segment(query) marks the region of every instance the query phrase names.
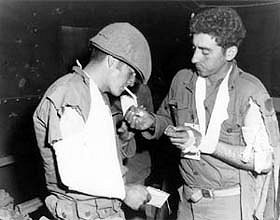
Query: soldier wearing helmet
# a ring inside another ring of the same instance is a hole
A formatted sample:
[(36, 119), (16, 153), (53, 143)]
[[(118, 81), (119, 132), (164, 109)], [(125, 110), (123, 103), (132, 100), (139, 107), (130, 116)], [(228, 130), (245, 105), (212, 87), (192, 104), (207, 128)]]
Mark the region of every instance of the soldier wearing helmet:
[(151, 56), (148, 43), (142, 33), (129, 23), (114, 23), (105, 27), (89, 40), (93, 48), (89, 63), (84, 68), (77, 62), (78, 66), (73, 67), (73, 72), (63, 76), (54, 82), (47, 90), (34, 113), (33, 118), (37, 142), (43, 161), (45, 172), (46, 184), (50, 194), (45, 201), (48, 209), (55, 219), (125, 219), (124, 215), (121, 209), (122, 201), (131, 208), (137, 210), (151, 198), (144, 185), (126, 185), (123, 179), (126, 169), (122, 164), (122, 155), (121, 150), (118, 146), (119, 141), (116, 137), (114, 124), (109, 105), (108, 94), (119, 97), (128, 86), (133, 86), (137, 77), (145, 84), (151, 75)]

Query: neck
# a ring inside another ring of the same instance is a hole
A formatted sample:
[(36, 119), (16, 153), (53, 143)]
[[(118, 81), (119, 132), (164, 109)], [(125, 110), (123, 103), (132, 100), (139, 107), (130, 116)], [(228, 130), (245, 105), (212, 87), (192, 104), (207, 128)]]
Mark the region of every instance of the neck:
[(215, 74), (211, 75), (210, 76), (206, 78), (206, 81), (209, 86), (212, 86), (216, 84), (219, 80), (224, 78), (227, 74), (230, 69), (231, 65), (232, 67), (232, 62), (228, 62), (220, 68)]

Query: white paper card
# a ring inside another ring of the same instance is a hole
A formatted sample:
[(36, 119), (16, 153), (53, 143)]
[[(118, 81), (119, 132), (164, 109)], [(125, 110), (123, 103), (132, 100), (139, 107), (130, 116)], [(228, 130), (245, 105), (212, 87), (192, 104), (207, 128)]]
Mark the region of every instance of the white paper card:
[(151, 196), (151, 200), (146, 204), (154, 206), (158, 208), (161, 208), (164, 203), (165, 203), (168, 198), (170, 194), (166, 192), (156, 188), (149, 186), (148, 185), (147, 189)]
[(189, 159), (198, 160), (200, 160), (200, 152), (198, 149), (194, 151), (190, 151), (186, 152), (182, 151), (181, 157)]

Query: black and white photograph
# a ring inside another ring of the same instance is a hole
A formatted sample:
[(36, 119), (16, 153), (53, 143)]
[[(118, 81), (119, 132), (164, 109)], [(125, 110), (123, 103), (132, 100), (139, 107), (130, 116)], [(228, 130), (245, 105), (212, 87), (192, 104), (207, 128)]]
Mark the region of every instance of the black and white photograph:
[(280, 0), (60, 0), (0, 0), (0, 220), (280, 220), (280, 124)]

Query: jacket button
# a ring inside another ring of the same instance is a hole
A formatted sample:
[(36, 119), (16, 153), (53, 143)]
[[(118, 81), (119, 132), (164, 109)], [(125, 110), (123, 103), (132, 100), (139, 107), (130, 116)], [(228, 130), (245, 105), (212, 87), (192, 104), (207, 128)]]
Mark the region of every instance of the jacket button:
[(62, 212), (62, 217), (64, 218), (68, 217), (67, 216), (65, 212)]
[(232, 132), (232, 128), (228, 128), (226, 131), (228, 132), (226, 133), (231, 133)]

